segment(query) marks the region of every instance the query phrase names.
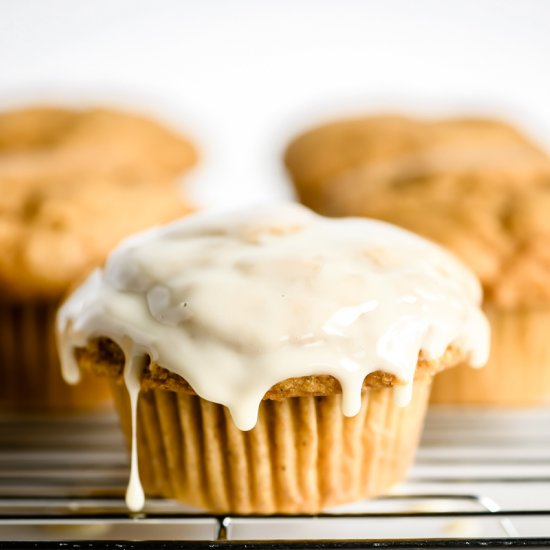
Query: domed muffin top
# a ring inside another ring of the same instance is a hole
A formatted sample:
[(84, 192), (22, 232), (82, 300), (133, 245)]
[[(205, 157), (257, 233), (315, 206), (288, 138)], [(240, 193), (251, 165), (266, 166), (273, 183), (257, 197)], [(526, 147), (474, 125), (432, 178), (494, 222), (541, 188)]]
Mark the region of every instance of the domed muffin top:
[(95, 271), (61, 308), (58, 318), (59, 340), (66, 378), (77, 379), (74, 351), (94, 338), (106, 337), (117, 343), (125, 353), (128, 370), (144, 363), (137, 358), (147, 356), (153, 362), (181, 376), (202, 398), (228, 406), (239, 429), (253, 428), (260, 402), (271, 387), (284, 380), (311, 375), (332, 375), (342, 386), (344, 414), (352, 416), (359, 411), (364, 377), (378, 370), (396, 375), (396, 396), (406, 402), (421, 351), (427, 359), (439, 359), (451, 345), (464, 350), (474, 365), (484, 364), (488, 353), (488, 326), (479, 308), (481, 293), (477, 280), (459, 261), (436, 245), (402, 229), (372, 219), (325, 219), (296, 204), (253, 208), (227, 213), (201, 213), (127, 239), (110, 255), (104, 269)]

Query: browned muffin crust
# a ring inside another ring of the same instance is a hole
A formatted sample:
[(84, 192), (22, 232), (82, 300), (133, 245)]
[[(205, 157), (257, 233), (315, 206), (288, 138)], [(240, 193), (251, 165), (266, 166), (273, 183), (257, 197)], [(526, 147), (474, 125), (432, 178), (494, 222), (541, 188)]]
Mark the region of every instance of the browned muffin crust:
[(195, 149), (189, 141), (156, 121), (143, 116), (106, 108), (93, 108), (81, 110), (56, 107), (39, 106), (0, 113), (0, 181), (5, 178), (22, 182), (39, 177), (59, 177), (92, 174), (129, 180), (170, 180), (196, 163), (197, 157)]
[[(424, 167), (430, 171), (430, 165), (425, 156), (428, 151), (436, 160), (447, 161), (446, 169), (453, 168), (453, 156), (463, 157), (470, 166), (473, 159), (479, 164), (487, 160), (494, 165), (495, 161), (508, 163), (512, 160), (517, 164), (547, 163), (547, 157), (536, 145), (510, 125), (496, 120), (471, 118), (460, 118), (444, 120), (424, 120), (394, 115), (384, 115), (335, 121), (310, 130), (295, 138), (289, 145), (285, 153), (284, 160), (302, 201), (310, 207), (323, 209), (325, 205), (318, 193), (332, 178), (355, 168), (374, 165), (383, 171), (387, 163), (401, 167), (396, 172), (419, 171)], [(506, 155), (512, 150), (514, 155)]]
[(386, 115), (342, 120), (326, 124), (303, 133), (290, 143), (285, 153), (284, 160), (299, 193), (305, 203), (311, 191), (310, 200), (314, 202), (315, 188), (344, 172), (365, 165), (412, 161), (418, 155), (423, 155), (428, 151), (444, 157), (450, 154), (477, 153), (482, 159), (488, 153), (511, 149), (533, 158), (545, 158), (544, 152), (510, 125), (494, 120), (470, 118), (461, 118), (445, 120), (423, 120), (395, 115)]
[[(85, 348), (76, 348), (75, 353), (80, 368), (100, 376), (107, 377), (119, 383), (123, 383), (124, 354), (120, 347), (109, 338), (99, 338), (90, 341)], [(280, 400), (289, 397), (314, 396), (332, 395), (341, 393), (340, 383), (331, 375), (314, 375), (302, 377), (286, 379), (273, 386), (265, 395), (264, 399)], [(190, 394), (196, 394), (187, 381), (180, 376), (151, 361), (145, 368), (142, 375), (141, 384), (142, 389), (159, 389)], [(460, 364), (468, 360), (468, 356), (456, 347), (449, 347), (442, 358), (436, 361), (428, 360), (421, 353), (418, 360), (415, 378), (431, 377), (446, 368)], [(386, 372), (376, 371), (365, 378), (363, 385), (363, 392), (368, 388), (388, 387), (401, 383), (394, 375)]]
[(404, 116), (382, 116), (370, 117), (366, 125), (364, 119), (352, 119), (333, 122), (308, 131), (294, 139), (289, 145), (285, 153), (284, 161), (292, 178), (301, 201), (310, 207), (317, 210), (323, 206), (318, 198), (318, 188), (326, 181), (346, 170), (359, 165), (367, 159), (377, 161), (402, 155), (411, 149), (418, 138), (417, 125)]

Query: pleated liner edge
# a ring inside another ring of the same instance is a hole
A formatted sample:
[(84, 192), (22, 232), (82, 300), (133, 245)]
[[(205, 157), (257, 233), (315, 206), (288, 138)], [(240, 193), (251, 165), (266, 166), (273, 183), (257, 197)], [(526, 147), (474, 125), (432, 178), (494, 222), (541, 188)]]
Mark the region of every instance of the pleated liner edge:
[[(254, 429), (244, 433), (236, 428), (227, 408), (192, 395), (156, 389), (141, 392), (138, 409), (138, 452), (140, 476), (147, 494), (174, 498), (187, 504), (217, 512), (270, 514), (275, 513), (315, 513), (327, 507), (379, 495), (404, 478), (413, 460), (421, 432), (431, 383), (430, 376), (415, 380), (412, 401), (407, 407), (399, 407), (394, 402), (391, 388), (377, 388), (364, 391), (360, 413), (349, 419), (341, 413), (341, 396), (291, 397), (278, 401), (264, 400), (260, 406), (258, 422)], [(112, 383), (112, 387), (126, 437), (129, 443), (131, 431), (128, 396), (124, 385)]]

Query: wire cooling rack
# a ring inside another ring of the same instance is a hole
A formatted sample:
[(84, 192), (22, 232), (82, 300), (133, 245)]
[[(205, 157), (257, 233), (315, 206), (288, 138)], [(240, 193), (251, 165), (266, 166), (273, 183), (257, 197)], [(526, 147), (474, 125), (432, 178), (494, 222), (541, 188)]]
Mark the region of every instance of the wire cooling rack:
[(111, 413), (73, 417), (0, 415), (0, 550), (11, 548), (117, 550), (140, 548), (244, 548), (253, 549), (276, 548), (361, 548), (550, 547), (550, 410), (505, 411), (434, 409), (429, 412), (425, 431), (415, 464), (406, 482), (396, 487), (390, 496), (330, 510), (317, 516), (283, 516), (255, 517), (208, 515), (168, 500), (149, 499), (143, 513), (135, 515), (127, 513), (123, 499), (128, 473), (127, 457), (116, 419)]

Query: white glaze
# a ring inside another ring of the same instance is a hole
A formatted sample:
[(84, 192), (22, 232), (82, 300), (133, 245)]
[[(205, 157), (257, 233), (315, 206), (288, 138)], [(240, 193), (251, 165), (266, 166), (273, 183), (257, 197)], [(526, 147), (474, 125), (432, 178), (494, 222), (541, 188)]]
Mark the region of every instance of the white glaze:
[(132, 357), (132, 362), (126, 365), (124, 372), (124, 381), (129, 395), (131, 420), (131, 461), (129, 481), (126, 493), (126, 504), (131, 511), (137, 512), (143, 508), (145, 501), (145, 497), (139, 474), (138, 466), (137, 443), (137, 407), (140, 388), (141, 375), (144, 367), (143, 355), (133, 355), (131, 345), (124, 350), (127, 357)]
[(95, 336), (108, 336), (121, 345), (126, 338), (135, 343), (134, 349), (186, 379), (201, 397), (228, 406), (238, 427), (247, 431), (255, 425), (259, 403), (269, 387), (284, 379), (314, 374), (333, 374), (343, 386), (345, 415), (358, 413), (361, 383), (375, 369), (393, 373), (406, 385), (412, 381), (420, 349), (430, 358), (439, 358), (451, 343), (470, 352), (473, 365), (483, 365), (488, 355), (488, 325), (479, 308), (482, 293), (474, 276), (453, 257), (434, 244), (389, 224), (365, 219), (325, 219), (295, 205), (241, 211), (220, 216), (199, 214), (130, 238), (112, 253), (104, 270), (97, 270), (62, 307), (57, 320), (64, 375), (69, 382), (77, 379), (73, 350)]
[[(481, 291), (477, 280), (459, 261), (438, 246), (411, 233), (382, 222), (365, 219), (326, 219), (296, 204), (250, 209), (222, 215), (203, 213), (139, 234), (123, 242), (110, 256), (104, 269), (98, 270), (65, 302), (58, 315), (57, 330), (64, 377), (70, 382), (79, 379), (73, 350), (95, 337), (106, 336), (118, 343), (126, 353), (127, 386), (135, 407), (137, 361), (147, 355), (158, 364), (185, 378), (202, 398), (227, 406), (237, 426), (244, 431), (254, 427), (262, 398), (273, 385), (287, 378), (329, 373), (339, 380), (343, 391), (343, 414), (353, 416), (360, 410), (362, 381), (369, 373), (380, 370), (394, 374), (402, 384), (394, 392), (397, 402), (404, 405), (410, 400), (411, 386), (420, 350), (429, 358), (439, 358), (451, 344), (469, 352), (473, 366), (481, 366), (488, 358), (489, 325), (480, 310)], [(129, 495), (138, 485), (136, 468), (127, 498), (132, 509), (140, 509), (139, 496)]]

